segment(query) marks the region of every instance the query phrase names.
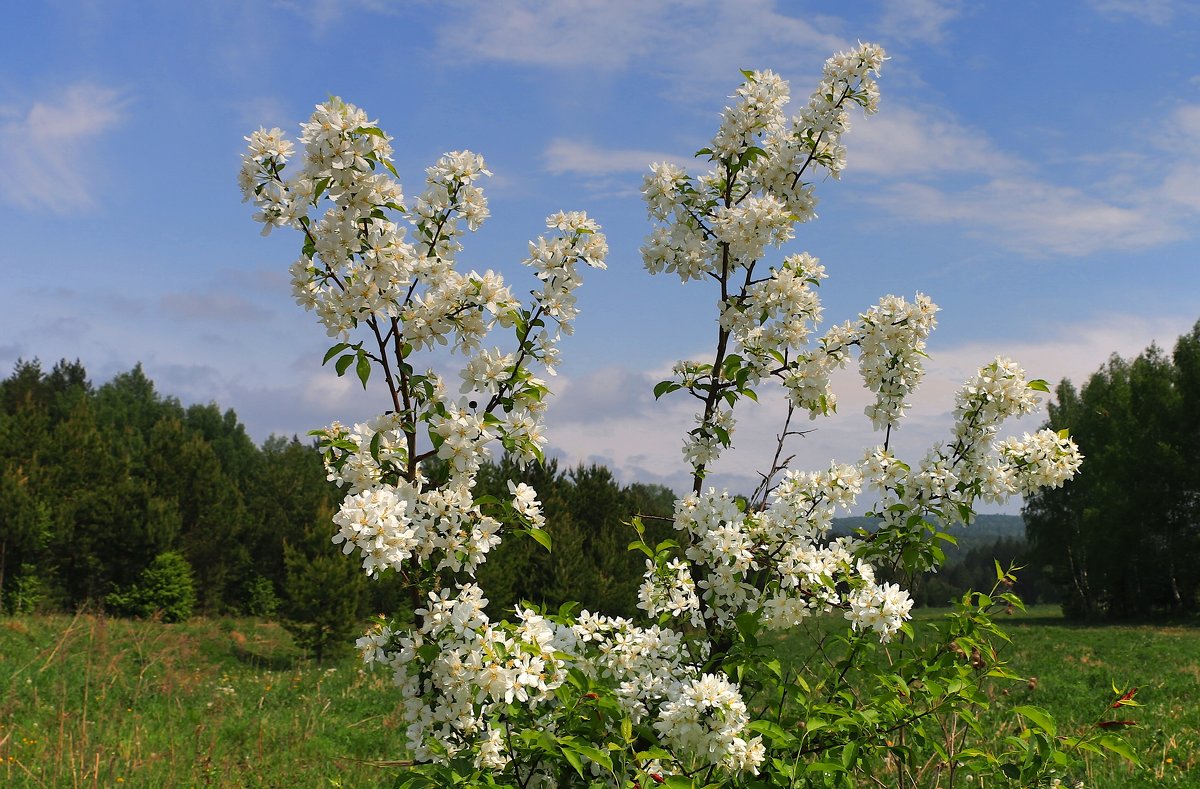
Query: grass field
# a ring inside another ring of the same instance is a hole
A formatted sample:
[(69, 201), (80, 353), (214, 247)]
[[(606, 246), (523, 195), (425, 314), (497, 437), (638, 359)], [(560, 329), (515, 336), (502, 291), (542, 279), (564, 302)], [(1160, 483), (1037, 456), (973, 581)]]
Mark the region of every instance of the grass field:
[(1112, 683), (1123, 688), (1139, 687), (1136, 697), (1143, 707), (1125, 709), (1120, 717), (1135, 719), (1139, 725), (1123, 732), (1140, 756), (1142, 768), (1134, 768), (1119, 758), (1091, 763), (1086, 786), (1116, 789), (1127, 787), (1200, 787), (1200, 623), (1179, 624), (1086, 626), (1065, 623), (1056, 609), (1038, 608), (1005, 623), (1013, 644), (1007, 657), (1016, 673), (1037, 679), (1034, 687), (1023, 686), (1012, 691), (1017, 703), (1037, 704), (1051, 711), (1058, 719), (1060, 731), (1079, 732), (1093, 726), (1112, 694)]
[(4, 687), (0, 711), (0, 785), (7, 787), (215, 786), (248, 787), (389, 786), (392, 773), (372, 763), (397, 757), (400, 739), (396, 732), (395, 699), (387, 676), (361, 672), (355, 659), (324, 667), (301, 660), (287, 633), (276, 625), (248, 620), (194, 620), (185, 624), (167, 625), (80, 615), (0, 619), (0, 681)]
[[(250, 787), (389, 786), (395, 773), (384, 763), (401, 755), (395, 700), (387, 676), (360, 671), (356, 659), (322, 667), (303, 660), (279, 626), (252, 620), (196, 620), (175, 626), (83, 615), (0, 618), (0, 785), (15, 787), (207, 786)], [(1059, 718), (1060, 731), (1078, 731), (1094, 725), (1111, 696), (1111, 684), (1140, 687), (1136, 698), (1145, 705), (1132, 711), (1140, 726), (1126, 732), (1143, 759), (1139, 769), (1115, 759), (1089, 764), (1088, 787), (1200, 787), (1200, 628), (1193, 626), (1075, 626), (1064, 623), (1055, 610), (1040, 608), (1006, 621), (1015, 644), (1007, 656), (1014, 670), (1037, 681), (1011, 686), (1008, 706), (1036, 703)]]

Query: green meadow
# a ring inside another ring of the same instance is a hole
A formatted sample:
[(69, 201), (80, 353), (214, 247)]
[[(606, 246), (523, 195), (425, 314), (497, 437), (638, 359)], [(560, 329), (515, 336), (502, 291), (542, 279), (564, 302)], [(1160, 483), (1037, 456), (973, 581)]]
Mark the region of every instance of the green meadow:
[[(356, 658), (322, 665), (304, 659), (280, 626), (253, 619), (197, 619), (173, 625), (84, 615), (0, 618), (0, 785), (11, 787), (211, 786), (224, 787), (372, 787), (392, 784), (403, 738), (388, 675), (361, 670)], [(1040, 607), (1005, 621), (1014, 643), (1003, 657), (1028, 681), (995, 686), (1005, 707), (1028, 704), (1044, 707), (1057, 716), (1060, 733), (1076, 733), (1094, 727), (1112, 695), (1111, 686), (1139, 687), (1136, 698), (1143, 706), (1127, 710), (1138, 725), (1124, 732), (1142, 759), (1139, 767), (1117, 758), (1090, 761), (1085, 783), (1090, 787), (1200, 787), (1200, 629), (1194, 623), (1090, 626), (1067, 624), (1054, 608)], [(989, 719), (999, 736), (1019, 724), (1010, 713)]]

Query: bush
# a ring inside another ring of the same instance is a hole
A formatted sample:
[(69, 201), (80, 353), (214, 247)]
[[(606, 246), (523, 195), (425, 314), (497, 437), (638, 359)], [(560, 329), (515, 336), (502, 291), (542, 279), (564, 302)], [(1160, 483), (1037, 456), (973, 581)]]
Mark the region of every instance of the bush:
[(280, 600), (274, 589), (274, 585), (270, 579), (262, 576), (256, 576), (248, 591), (247, 610), (250, 615), (267, 618), (273, 618), (279, 610)]
[(112, 612), (120, 615), (147, 618), (158, 614), (164, 622), (179, 622), (187, 619), (192, 615), (196, 599), (194, 581), (191, 566), (179, 552), (167, 552), (158, 555), (141, 574), (137, 583), (126, 591), (115, 590), (106, 597), (105, 602)]
[(6, 590), (3, 601), (5, 610), (14, 615), (21, 615), (33, 613), (45, 597), (45, 585), (35, 566), (30, 564), (21, 564), (19, 575), (11, 582), (11, 588)]

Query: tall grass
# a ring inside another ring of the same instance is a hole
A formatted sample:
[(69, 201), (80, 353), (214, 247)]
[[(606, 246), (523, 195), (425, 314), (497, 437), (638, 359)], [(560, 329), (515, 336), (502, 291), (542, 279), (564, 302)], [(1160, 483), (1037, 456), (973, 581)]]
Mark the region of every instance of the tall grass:
[[(1130, 719), (1137, 724), (1119, 730), (1139, 755), (1140, 766), (1110, 754), (1107, 759), (1089, 756), (1084, 773), (1076, 776), (1089, 789), (1124, 789), (1128, 787), (1200, 787), (1200, 622), (1168, 624), (1084, 625), (1066, 622), (1057, 606), (1038, 606), (999, 620), (1013, 642), (1000, 650), (1000, 659), (1024, 679), (1020, 682), (993, 681), (988, 687), (994, 706), (982, 719), (986, 735), (995, 740), (1017, 733), (1025, 723), (1009, 711), (1022, 704), (1043, 707), (1056, 717), (1059, 735), (1077, 735), (1096, 730), (1099, 720)], [(813, 645), (832, 629), (844, 627), (836, 618), (826, 618), (797, 629), (783, 639), (782, 650), (797, 659), (814, 654)], [(1110, 710), (1114, 685), (1124, 690), (1138, 688), (1135, 699), (1143, 706)], [(915, 613), (918, 638), (926, 621), (938, 618), (945, 611), (923, 608)]]
[[(280, 626), (255, 620), (199, 619), (172, 625), (82, 615), (0, 618), (0, 787), (251, 787), (390, 786), (403, 741), (393, 688), (386, 673), (362, 672), (355, 658), (320, 666), (304, 659)], [(1039, 608), (1005, 621), (1014, 643), (1004, 656), (1028, 682), (996, 686), (1005, 708), (1027, 703), (1045, 707), (1058, 718), (1061, 733), (1092, 728), (1111, 695), (1111, 686), (1137, 687), (1141, 707), (1128, 712), (1139, 724), (1124, 732), (1142, 758), (1138, 768), (1118, 759), (1092, 760), (1084, 777), (1089, 789), (1136, 787), (1200, 787), (1200, 628), (1186, 625), (1074, 626), (1063, 621), (1055, 609)], [(997, 713), (987, 720), (998, 735), (1019, 725), (1014, 716)], [(783, 644), (787, 651), (801, 656), (804, 633), (798, 631)]]
[(52, 616), (0, 619), (0, 785), (21, 787), (200, 786), (290, 787), (388, 785), (393, 773), (375, 763), (397, 757), (402, 740), (396, 733), (395, 695), (385, 674), (361, 672), (353, 659), (322, 667), (303, 660), (281, 627), (252, 620), (197, 620), (175, 625), (112, 619), (84, 614), (73, 617)]

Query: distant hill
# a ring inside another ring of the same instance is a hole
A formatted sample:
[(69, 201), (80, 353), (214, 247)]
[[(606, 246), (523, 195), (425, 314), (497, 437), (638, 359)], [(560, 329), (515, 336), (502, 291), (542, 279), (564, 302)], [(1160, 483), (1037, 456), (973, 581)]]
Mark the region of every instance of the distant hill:
[[(947, 531), (957, 539), (957, 546), (945, 543), (944, 548), (948, 559), (952, 559), (956, 553), (964, 553), (978, 547), (989, 547), (1002, 537), (1025, 542), (1025, 525), (1021, 516), (1000, 514), (983, 514), (977, 516), (975, 522), (968, 526), (957, 524)], [(836, 534), (849, 534), (859, 528), (873, 530), (876, 519), (859, 516), (854, 517), (834, 518), (833, 529)]]

